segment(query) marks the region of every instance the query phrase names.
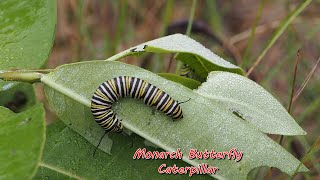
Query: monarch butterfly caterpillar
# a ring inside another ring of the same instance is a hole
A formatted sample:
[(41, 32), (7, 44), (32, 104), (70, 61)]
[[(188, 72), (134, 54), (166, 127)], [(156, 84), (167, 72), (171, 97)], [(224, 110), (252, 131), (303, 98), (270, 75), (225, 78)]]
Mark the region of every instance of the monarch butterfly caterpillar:
[(181, 68), (180, 69), (180, 76), (182, 76), (192, 79), (202, 82), (206, 81), (205, 80), (205, 79), (198, 76), (194, 70), (195, 69), (193, 69), (189, 66), (187, 64), (183, 64)]
[(92, 97), (91, 102), (91, 110), (96, 122), (103, 128), (108, 132), (111, 131), (121, 133), (123, 130), (123, 126), (120, 120), (112, 109), (112, 104), (122, 97), (131, 96), (132, 98), (139, 99), (143, 100), (146, 105), (152, 106), (156, 106), (156, 109), (163, 112), (174, 119), (179, 119), (183, 118), (182, 110), (179, 104), (183, 102), (179, 103), (162, 90), (146, 81), (139, 78), (126, 76), (120, 76), (109, 80), (101, 84), (96, 90)]

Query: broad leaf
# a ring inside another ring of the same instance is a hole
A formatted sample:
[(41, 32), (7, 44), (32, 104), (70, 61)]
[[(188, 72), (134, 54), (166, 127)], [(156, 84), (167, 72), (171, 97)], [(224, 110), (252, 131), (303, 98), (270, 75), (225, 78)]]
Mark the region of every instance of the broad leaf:
[(201, 84), (200, 82), (186, 77), (180, 76), (175, 74), (165, 73), (159, 73), (158, 75), (169, 80), (179, 83), (191, 89), (197, 89)]
[(117, 54), (107, 59), (107, 61), (119, 60), (123, 57), (131, 55), (139, 54), (144, 52), (165, 53), (179, 53), (177, 59), (187, 64), (192, 68), (196, 70), (196, 73), (200, 75), (201, 78), (206, 78), (209, 72), (218, 70), (231, 72), (243, 75), (243, 70), (239, 67), (232, 64), (218, 56), (202, 45), (196, 41), (192, 39), (187, 36), (180, 34), (174, 34), (143, 43), (127, 50)]
[[(251, 169), (260, 166), (271, 166), (276, 167), (288, 174), (292, 175), (295, 169), (299, 165), (299, 161), (286, 151), (278, 144), (253, 126), (232, 113), (225, 104), (218, 100), (204, 96), (181, 85), (167, 80), (147, 71), (137, 67), (121, 63), (115, 62), (92, 61), (61, 66), (53, 72), (42, 77), (41, 81), (47, 85), (45, 91), (49, 102), (55, 110), (61, 120), (62, 120), (71, 128), (84, 137), (95, 146), (103, 133), (103, 129), (96, 124), (90, 111), (90, 102), (92, 95), (97, 87), (103, 82), (109, 79), (119, 76), (127, 75), (141, 78), (157, 86), (179, 101), (191, 99), (190, 101), (181, 105), (184, 115), (182, 120), (173, 122), (172, 119), (157, 111), (145, 105), (140, 101), (128, 98), (122, 99), (114, 105), (114, 109), (123, 120), (124, 126), (137, 134), (165, 150), (170, 151), (180, 148), (184, 154), (183, 160), (192, 165), (196, 166), (200, 163), (207, 163), (212, 166), (217, 166), (221, 170), (213, 177), (230, 179), (237, 178), (243, 179)], [(203, 150), (228, 151), (232, 148), (236, 148), (245, 154), (240, 162), (230, 160), (189, 160), (187, 157), (189, 150), (195, 148), (202, 152)], [(100, 147), (105, 150), (111, 143), (104, 142)], [(303, 165), (299, 171), (308, 171)]]
[[(109, 134), (114, 141), (114, 145), (112, 151), (112, 155), (110, 155), (98, 150), (93, 158), (93, 154), (95, 147), (84, 139), (78, 134), (66, 126), (61, 121), (48, 126), (47, 139), (44, 151), (44, 156), (42, 162), (42, 166), (38, 171), (34, 179), (60, 179), (64, 178), (79, 179), (150, 179), (151, 176), (154, 179), (183, 179), (188, 178), (188, 175), (167, 175), (159, 174), (157, 170), (161, 164), (165, 163), (168, 166), (175, 164), (180, 167), (187, 166), (189, 165), (181, 161), (173, 160), (147, 160), (143, 159), (137, 160), (132, 159), (134, 154), (137, 149), (146, 147), (149, 150), (155, 151), (153, 150), (161, 151), (161, 149), (156, 149), (145, 145), (142, 138), (135, 135), (128, 137), (117, 134)], [(197, 179), (213, 179), (209, 176), (205, 176), (193, 175), (193, 177), (197, 177)]]
[(211, 99), (217, 100), (225, 104), (229, 110), (240, 118), (256, 127), (262, 132), (271, 134), (290, 135), (306, 135), (305, 131), (301, 128), (276, 99), (264, 89), (253, 81), (237, 74), (225, 72), (211, 72), (206, 82), (202, 84), (196, 92)]
[(0, 106), (4, 106), (10, 109), (15, 112), (21, 112), (27, 109), (32, 106), (36, 103), (36, 99), (34, 89), (32, 84), (25, 83), (21, 83), (16, 86), (8, 90), (4, 91), (0, 91)]
[(7, 109), (3, 107), (0, 107), (0, 147), (1, 151), (0, 156), (0, 179), (30, 179), (34, 174), (38, 166), (39, 161), (41, 157), (45, 139), (45, 129), (44, 110), (42, 105), (38, 104), (28, 110), (18, 114), (16, 114)]
[[(43, 66), (47, 59), (53, 43), (56, 20), (56, 1), (54, 0), (41, 1), (37, 0), (6, 0), (0, 2), (0, 70), (4, 70), (20, 68), (39, 68)], [(11, 87), (13, 83), (0, 81), (0, 91), (5, 90)]]

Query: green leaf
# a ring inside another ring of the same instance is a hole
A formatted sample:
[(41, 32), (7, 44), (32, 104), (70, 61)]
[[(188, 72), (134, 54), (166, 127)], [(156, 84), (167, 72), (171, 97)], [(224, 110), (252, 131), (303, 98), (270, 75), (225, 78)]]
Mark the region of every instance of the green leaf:
[(206, 78), (209, 72), (219, 70), (223, 71), (227, 71), (243, 75), (243, 70), (239, 67), (232, 64), (218, 56), (202, 45), (196, 41), (192, 39), (187, 36), (180, 34), (174, 34), (143, 43), (127, 50), (117, 54), (107, 59), (107, 61), (111, 61), (118, 60), (126, 56), (139, 54), (144, 52), (165, 53), (179, 53), (176, 59), (180, 60), (191, 67), (191, 68), (195, 69), (197, 74), (199, 74), (201, 78)]
[[(54, 0), (41, 1), (37, 0), (8, 0), (0, 2), (0, 23), (0, 70), (14, 69), (19, 68), (39, 68), (43, 66), (47, 59), (53, 43), (56, 20), (56, 1)], [(0, 81), (0, 91), (11, 87), (14, 83)]]
[(194, 70), (196, 74), (197, 75), (201, 78), (206, 79), (209, 73), (213, 71), (224, 71), (236, 73), (242, 75), (243, 75), (243, 71), (240, 69), (229, 69), (223, 66), (220, 66), (216, 64), (206, 61), (201, 57), (191, 54), (183, 53), (179, 53), (176, 58), (177, 59), (181, 61), (185, 64), (188, 64), (190, 68)]
[(237, 74), (225, 72), (211, 72), (206, 82), (202, 84), (196, 92), (211, 99), (217, 100), (225, 104), (229, 110), (244, 120), (257, 128), (262, 132), (271, 134), (288, 135), (305, 135), (306, 133), (296, 122), (279, 102), (270, 94), (264, 89), (253, 81)]
[(34, 89), (32, 84), (25, 83), (21, 83), (16, 86), (8, 90), (4, 91), (0, 91), (0, 106), (4, 106), (15, 112), (21, 112), (27, 109), (32, 106), (36, 103), (36, 99)]
[[(34, 179), (66, 179), (70, 178), (83, 179), (133, 179), (148, 179), (152, 176), (152, 179), (184, 179), (188, 177), (188, 175), (163, 175), (158, 173), (157, 170), (161, 164), (165, 163), (168, 167), (176, 163), (178, 167), (189, 166), (182, 161), (174, 160), (145, 160), (144, 159), (136, 160), (132, 159), (136, 149), (145, 147), (149, 150), (156, 151), (161, 151), (161, 149), (156, 149), (150, 146), (146, 146), (143, 139), (135, 135), (129, 137), (118, 134), (109, 134), (115, 143), (112, 150), (112, 155), (107, 154), (102, 151), (98, 151), (93, 158), (93, 154), (95, 147), (88, 142), (75, 132), (66, 126), (61, 121), (48, 126), (47, 139), (44, 151), (44, 154), (40, 169), (38, 171)], [(199, 179), (213, 179), (209, 176), (201, 176), (193, 175)]]
[(34, 106), (28, 110), (18, 114), (16, 114), (7, 109), (3, 107), (0, 107), (0, 147), (1, 151), (0, 156), (0, 176), (1, 179), (30, 179), (34, 174), (38, 166), (39, 161), (41, 157), (45, 139), (45, 129), (44, 110), (41, 104), (39, 104)]
[[(40, 165), (36, 174), (33, 179), (36, 180), (46, 180), (51, 178), (54, 177), (54, 179), (61, 180), (78, 180), (82, 178), (78, 177), (74, 177), (72, 174), (68, 174), (68, 172), (64, 172), (65, 171), (58, 169), (60, 170), (54, 170), (50, 168), (55, 168), (53, 167), (45, 167)], [(61, 170), (62, 172), (60, 172)]]
[[(40, 80), (46, 84), (45, 91), (48, 101), (52, 106), (61, 120), (63, 120), (68, 126), (87, 139), (91, 144), (96, 145), (98, 141), (103, 133), (103, 129), (95, 122), (90, 110), (90, 102), (92, 95), (96, 89), (102, 82), (115, 77), (124, 75), (138, 77), (147, 81), (157, 86), (166, 92), (178, 101), (191, 100), (181, 105), (184, 115), (182, 120), (173, 122), (172, 119), (157, 111), (143, 104), (143, 102), (129, 98), (124, 98), (115, 103), (113, 108), (123, 122), (124, 127), (130, 130), (168, 152), (180, 148), (185, 155), (183, 160), (192, 165), (196, 166), (200, 163), (208, 163), (208, 165), (219, 167), (219, 172), (213, 177), (230, 179), (237, 178), (244, 179), (250, 170), (259, 166), (269, 166), (276, 167), (288, 174), (292, 175), (295, 169), (299, 165), (299, 161), (286, 151), (278, 144), (253, 126), (232, 113), (225, 104), (218, 100), (204, 96), (184, 86), (162, 78), (150, 72), (137, 67), (117, 62), (91, 61), (87, 62), (65, 65), (60, 67), (51, 73), (43, 76)], [(189, 160), (187, 157), (189, 150), (194, 148), (202, 151), (206, 149), (218, 151), (228, 151), (232, 148), (236, 148), (244, 153), (242, 160), (238, 162), (227, 160)], [(100, 147), (106, 152), (106, 146), (110, 146), (111, 143), (104, 141)], [(304, 166), (298, 171), (308, 171)], [(114, 144), (111, 148), (116, 148)]]
[(169, 80), (179, 83), (191, 89), (195, 89), (199, 87), (201, 84), (201, 83), (195, 80), (181, 76), (175, 74), (165, 73), (159, 73), (158, 75)]

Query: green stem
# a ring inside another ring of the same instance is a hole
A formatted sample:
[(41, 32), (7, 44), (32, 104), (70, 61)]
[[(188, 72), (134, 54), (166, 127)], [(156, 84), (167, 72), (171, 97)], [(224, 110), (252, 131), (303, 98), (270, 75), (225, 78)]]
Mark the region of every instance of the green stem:
[(25, 70), (19, 70), (15, 71), (5, 71), (1, 72), (0, 70), (0, 79), (4, 80), (5, 81), (18, 81), (32, 83), (39, 82), (43, 74), (38, 72), (34, 72), (32, 69), (31, 71)]
[(116, 54), (116, 48), (119, 46), (121, 38), (123, 38), (124, 27), (126, 15), (127, 7), (127, 0), (121, 0), (120, 2), (120, 6), (121, 6), (119, 19), (117, 25), (115, 37), (114, 42), (112, 46), (112, 54)]
[(265, 2), (265, 0), (261, 0), (260, 6), (258, 12), (258, 13), (253, 26), (252, 29), (249, 40), (248, 39), (248, 44), (245, 50), (245, 52), (242, 59), (243, 59), (242, 64), (241, 62), (241, 67), (244, 68), (246, 68), (248, 62), (247, 60), (249, 51), (250, 51), (255, 34), (256, 28), (256, 27), (261, 17), (262, 12)]
[(188, 36), (190, 36), (192, 28), (193, 21), (195, 13), (196, 8), (197, 0), (193, 0), (192, 3), (191, 12), (189, 17), (188, 24), (186, 32), (187, 37)]
[(316, 148), (316, 145), (320, 143), (320, 136), (319, 136), (312, 146), (304, 156), (301, 161), (297, 168), (296, 169), (292, 177), (291, 176), (291, 180), (294, 178), (298, 171), (304, 161), (312, 151), (315, 146)]
[(85, 52), (89, 53), (86, 55), (89, 57), (94, 57), (96, 53), (96, 49), (94, 48), (92, 39), (87, 25), (85, 21), (85, 15), (86, 17), (84, 6), (84, 0), (80, 0), (78, 6), (78, 10), (77, 14), (78, 18), (78, 26), (80, 34), (83, 40), (79, 45), (78, 48), (78, 58), (72, 62), (77, 62), (82, 60), (82, 58), (86, 58), (87, 57), (83, 57), (82, 48), (82, 44), (84, 44), (86, 48), (88, 48), (89, 49)]
[[(160, 37), (164, 36), (166, 34), (166, 30), (168, 26), (170, 19), (172, 15), (173, 6), (174, 2), (173, 0), (168, 0), (167, 2), (166, 0), (166, 5), (165, 9), (164, 14), (162, 17), (162, 25), (160, 33)], [(155, 59), (155, 64), (153, 68), (153, 72), (163, 72), (164, 65), (164, 61), (162, 60), (164, 56), (163, 54), (156, 54)], [(169, 65), (171, 64), (169, 61)], [(171, 59), (170, 60), (171, 62)]]
[(160, 36), (164, 36), (166, 32), (166, 30), (168, 26), (170, 19), (172, 15), (173, 6), (174, 2), (173, 0), (167, 0), (166, 3), (166, 5), (163, 17), (162, 18), (162, 25), (160, 33)]
[(223, 26), (221, 22), (221, 12), (219, 12), (219, 7), (217, 7), (217, 1), (207, 0), (209, 1), (205, 1), (205, 4), (207, 12), (206, 15), (210, 22), (211, 29), (213, 29), (216, 34), (220, 36), (222, 36), (222, 28)]
[[(197, 2), (197, 0), (193, 0), (192, 3), (191, 12), (189, 17), (187, 29), (185, 34), (188, 36), (190, 36), (192, 28), (193, 21), (195, 13)], [(177, 72), (179, 72), (181, 68), (182, 64), (182, 62), (178, 61), (177, 60), (176, 71)], [(175, 59), (177, 57), (178, 53), (175, 55)]]
[(268, 43), (267, 45), (249, 70), (246, 75), (249, 76), (256, 67), (257, 66), (259, 65), (261, 61), (268, 51), (279, 38), (284, 32), (289, 25), (312, 1), (313, 0), (307, 0), (304, 2), (295, 10), (282, 22), (280, 27), (278, 28), (276, 32)]

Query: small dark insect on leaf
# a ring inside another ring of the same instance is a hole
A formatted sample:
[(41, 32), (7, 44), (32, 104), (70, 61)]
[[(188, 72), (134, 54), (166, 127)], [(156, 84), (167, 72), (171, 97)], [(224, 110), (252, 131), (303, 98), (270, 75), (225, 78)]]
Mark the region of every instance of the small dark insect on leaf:
[(244, 120), (243, 117), (243, 116), (240, 112), (234, 111), (233, 114)]
[(244, 117), (244, 116), (240, 111), (240, 110), (233, 108), (228, 109), (235, 115), (243, 120), (245, 120)]

